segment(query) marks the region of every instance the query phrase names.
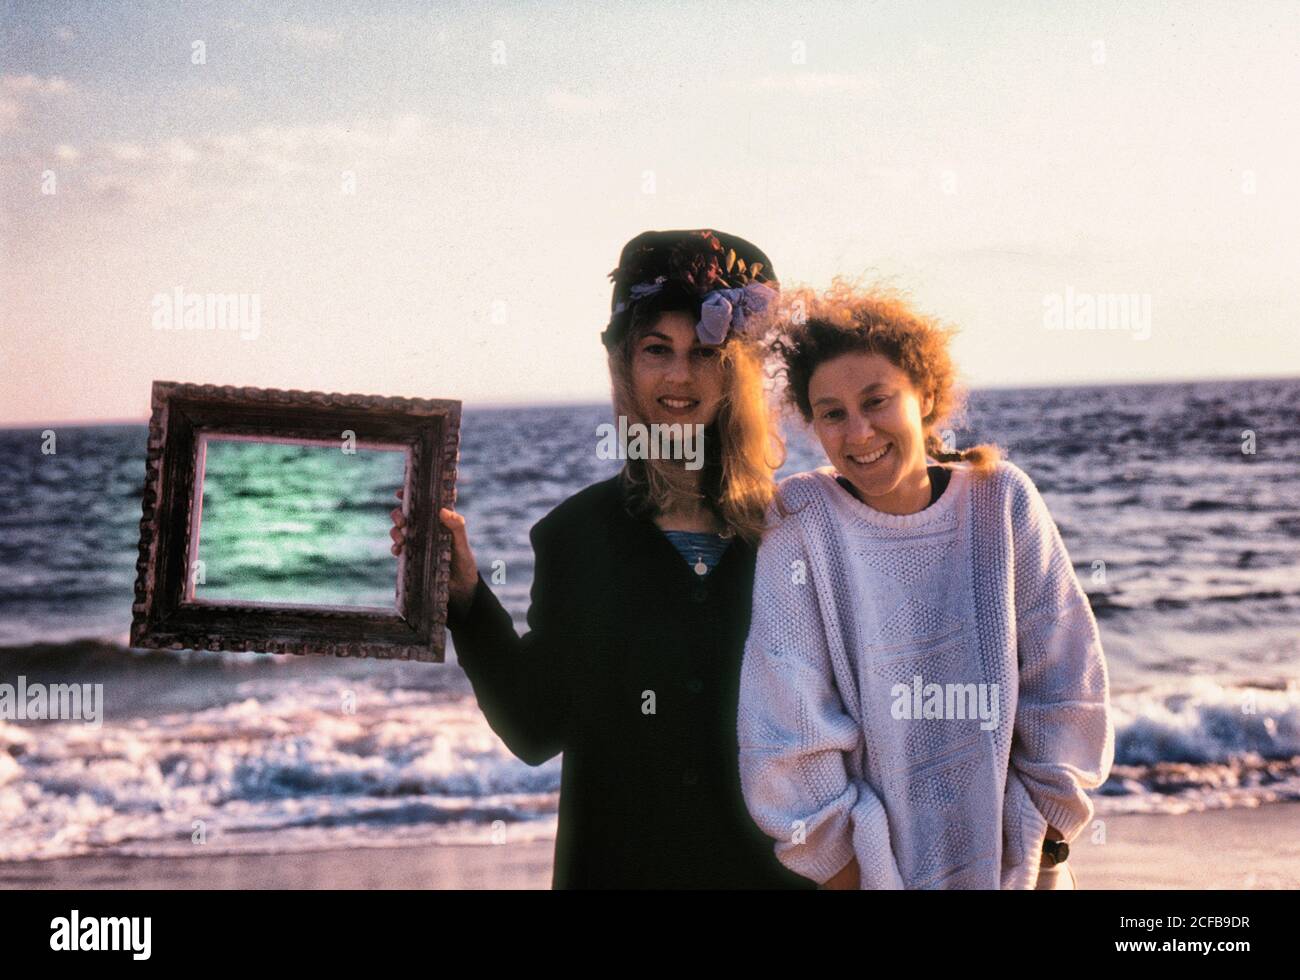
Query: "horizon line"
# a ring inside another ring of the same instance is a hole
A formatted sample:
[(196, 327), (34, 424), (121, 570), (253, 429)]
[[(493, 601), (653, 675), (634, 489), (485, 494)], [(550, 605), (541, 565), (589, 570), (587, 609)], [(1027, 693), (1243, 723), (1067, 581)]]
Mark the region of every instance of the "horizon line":
[[(1016, 390), (1031, 391), (1054, 389), (1077, 389), (1103, 387), (1132, 387), (1166, 385), (1216, 383), (1284, 381), (1300, 380), (1299, 373), (1284, 375), (1242, 375), (1183, 377), (1120, 381), (1077, 380), (1055, 383), (1031, 383), (1027, 384), (993, 383), (966, 386), (967, 392)], [(138, 425), (149, 425), (150, 415), (126, 418), (116, 417), (93, 419), (80, 418), (54, 421), (24, 421), (14, 422), (0, 421), (0, 431), (24, 431), (57, 426), (81, 428)], [(543, 407), (589, 407), (609, 404), (607, 399), (587, 400), (533, 398), (528, 400), (488, 400), (468, 405), (461, 399), (463, 408), (468, 411), (513, 409)]]

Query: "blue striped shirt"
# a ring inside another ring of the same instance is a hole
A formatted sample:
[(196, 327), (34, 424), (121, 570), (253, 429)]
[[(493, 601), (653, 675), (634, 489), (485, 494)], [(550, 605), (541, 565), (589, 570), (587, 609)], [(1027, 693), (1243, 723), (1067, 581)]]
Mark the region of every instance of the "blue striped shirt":
[(663, 530), (665, 535), (687, 562), (693, 566), (697, 574), (704, 575), (714, 568), (730, 543), (730, 539), (717, 533), (673, 530)]

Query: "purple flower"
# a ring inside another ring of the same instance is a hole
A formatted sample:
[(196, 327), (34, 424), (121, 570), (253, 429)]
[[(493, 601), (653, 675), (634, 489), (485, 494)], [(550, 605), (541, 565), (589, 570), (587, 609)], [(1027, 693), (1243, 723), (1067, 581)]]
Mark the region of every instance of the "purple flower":
[(729, 329), (744, 333), (752, 319), (766, 312), (777, 296), (776, 291), (761, 283), (750, 283), (743, 287), (714, 290), (704, 297), (701, 308), (701, 317), (696, 329), (699, 340), (706, 345), (720, 345), (725, 339)]

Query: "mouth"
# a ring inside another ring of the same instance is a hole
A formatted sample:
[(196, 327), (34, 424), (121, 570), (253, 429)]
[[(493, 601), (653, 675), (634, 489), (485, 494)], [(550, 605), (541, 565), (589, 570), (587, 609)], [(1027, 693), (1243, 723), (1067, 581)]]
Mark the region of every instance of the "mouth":
[(892, 450), (892, 444), (886, 444), (886, 445), (872, 452), (860, 455), (845, 454), (845, 458), (860, 467), (871, 467), (888, 457)]
[(699, 400), (695, 399), (664, 396), (657, 399), (657, 403), (671, 412), (678, 413), (683, 413), (688, 412), (696, 408), (699, 404)]

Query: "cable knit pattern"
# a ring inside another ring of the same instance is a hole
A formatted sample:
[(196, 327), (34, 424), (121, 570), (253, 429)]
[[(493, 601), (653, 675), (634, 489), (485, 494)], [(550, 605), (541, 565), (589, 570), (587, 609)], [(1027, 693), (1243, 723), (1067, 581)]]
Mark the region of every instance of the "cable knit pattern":
[[(1002, 460), (991, 475), (977, 476), (967, 464), (955, 464), (949, 486), (937, 503), (913, 515), (887, 515), (862, 504), (836, 483), (832, 467), (790, 477), (778, 489), (790, 515), (773, 512), (758, 557), (752, 620), (742, 668), (738, 723), (741, 780), (749, 813), (774, 842), (777, 859), (800, 875), (824, 883), (856, 856), (865, 888), (1034, 888), (1048, 825), (1073, 841), (1089, 823), (1094, 810), (1086, 791), (1102, 784), (1115, 755), (1107, 670), (1094, 617), (1054, 522), (1033, 482), (1015, 465)], [(957, 692), (966, 710), (910, 711), (929, 704), (930, 685)]]

